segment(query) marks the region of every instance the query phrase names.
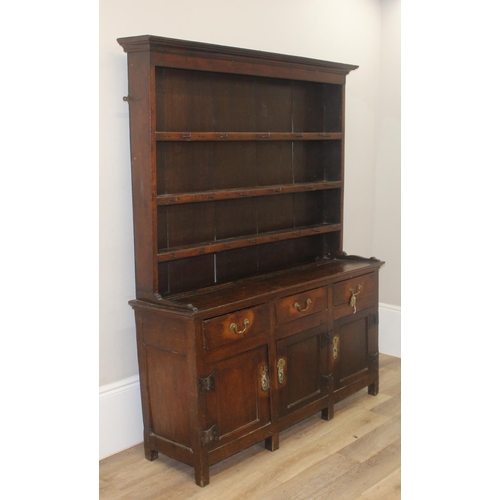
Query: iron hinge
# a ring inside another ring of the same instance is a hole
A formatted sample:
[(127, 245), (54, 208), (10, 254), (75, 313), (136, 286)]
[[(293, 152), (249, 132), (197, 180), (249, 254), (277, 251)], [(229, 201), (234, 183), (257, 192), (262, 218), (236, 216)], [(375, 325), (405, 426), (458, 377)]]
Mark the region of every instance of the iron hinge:
[(322, 380), (324, 385), (328, 386), (332, 383), (333, 379), (333, 373), (330, 373), (330, 374), (322, 376)]
[(218, 431), (217, 424), (214, 424), (212, 427), (207, 430), (201, 432), (201, 442), (203, 446), (205, 446), (211, 442), (214, 441), (218, 440)]
[(321, 349), (330, 344), (331, 344), (332, 340), (332, 337), (330, 333), (326, 333), (326, 332), (321, 334), (320, 343), (320, 347)]
[(209, 376), (202, 378), (198, 379), (199, 391), (201, 393), (207, 392), (216, 390), (215, 389), (215, 372), (212, 372)]
[(369, 356), (369, 364), (372, 365), (378, 365), (379, 361), (379, 352), (374, 352), (376, 353), (371, 353)]

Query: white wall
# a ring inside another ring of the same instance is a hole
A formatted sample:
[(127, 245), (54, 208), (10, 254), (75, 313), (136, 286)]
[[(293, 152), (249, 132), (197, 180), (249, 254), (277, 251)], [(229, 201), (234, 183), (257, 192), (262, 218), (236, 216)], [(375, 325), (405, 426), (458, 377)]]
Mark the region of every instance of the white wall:
[[(186, 2), (167, 0), (101, 0), (100, 5), (100, 383), (101, 391), (122, 380), (127, 380), (138, 374), (133, 313), (127, 302), (134, 297), (134, 268), (128, 120), (128, 106), (122, 99), (127, 93), (126, 55), (116, 41), (119, 37), (148, 34), (275, 52), (359, 65), (347, 78), (345, 224), (344, 249), (349, 253), (368, 256), (374, 255), (388, 262), (381, 272), (381, 277), (389, 269), (390, 279), (382, 278), (381, 298), (398, 306), (400, 280), (398, 271), (399, 235), (392, 217), (390, 227), (384, 226), (384, 218), (393, 211), (399, 211), (399, 201), (396, 187), (399, 171), (397, 155), (399, 136), (391, 134), (398, 126), (391, 118), (380, 118), (380, 105), (395, 107), (390, 101), (398, 96), (389, 92), (380, 94), (380, 83), (387, 85), (396, 73), (395, 51), (391, 49), (391, 23), (399, 23), (395, 10), (389, 4), (399, 5), (399, 0), (311, 0), (307, 3), (297, 0), (255, 0), (249, 4), (232, 0), (193, 0)], [(392, 67), (393, 73), (381, 72), (381, 67)], [(385, 230), (381, 239), (375, 232)]]
[(373, 236), (372, 245), (373, 254), (386, 263), (380, 274), (380, 302), (394, 305), (401, 305), (401, 253), (400, 249), (401, 231), (401, 82), (401, 11), (400, 0), (381, 0), (380, 65), (380, 87), (377, 118), (376, 146), (375, 151)]

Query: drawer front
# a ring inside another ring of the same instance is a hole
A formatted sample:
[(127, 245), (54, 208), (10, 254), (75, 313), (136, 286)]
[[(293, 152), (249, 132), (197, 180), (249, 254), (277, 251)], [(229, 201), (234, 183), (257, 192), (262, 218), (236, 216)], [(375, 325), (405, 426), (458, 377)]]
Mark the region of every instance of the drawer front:
[(206, 350), (210, 349), (241, 340), (241, 339), (256, 335), (270, 329), (270, 315), (268, 305), (262, 305), (246, 309), (204, 321), (204, 346)]
[(337, 319), (357, 312), (377, 304), (378, 298), (378, 281), (376, 272), (362, 276), (334, 284), (333, 301), (334, 299), (334, 318)]
[(311, 290), (287, 297), (276, 302), (276, 315), (277, 323), (284, 323), (295, 320), (300, 319), (304, 317), (321, 311), (327, 309), (327, 291), (326, 287), (323, 287)]

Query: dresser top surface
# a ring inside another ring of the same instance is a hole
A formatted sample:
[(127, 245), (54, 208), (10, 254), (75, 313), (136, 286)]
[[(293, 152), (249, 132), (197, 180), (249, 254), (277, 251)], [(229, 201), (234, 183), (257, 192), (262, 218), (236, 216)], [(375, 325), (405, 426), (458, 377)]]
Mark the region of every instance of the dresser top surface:
[(320, 286), (329, 282), (341, 281), (359, 275), (378, 270), (385, 263), (375, 259), (350, 260), (332, 259), (297, 267), (277, 272), (198, 290), (164, 297), (166, 306), (185, 308), (186, 312), (190, 309), (192, 313), (202, 313), (208, 310), (213, 310), (221, 307), (234, 306), (241, 303), (244, 308), (244, 303), (253, 300), (265, 300), (274, 295), (278, 296), (282, 293), (294, 293), (294, 291), (308, 286)]

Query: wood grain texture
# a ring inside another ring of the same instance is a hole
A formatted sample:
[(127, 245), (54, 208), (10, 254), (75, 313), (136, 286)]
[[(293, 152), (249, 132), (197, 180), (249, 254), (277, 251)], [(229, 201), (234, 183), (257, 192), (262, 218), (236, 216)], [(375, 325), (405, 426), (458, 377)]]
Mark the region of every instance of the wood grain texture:
[(273, 453), (266, 450), (263, 443), (259, 443), (212, 466), (210, 485), (202, 489), (192, 481), (192, 467), (162, 455), (152, 463), (145, 459), (142, 444), (100, 461), (100, 500), (107, 500), (184, 500), (188, 499), (219, 500), (293, 500), (327, 499), (344, 500), (396, 500), (401, 498), (400, 419), (400, 403), (401, 397), (400, 378), (401, 372), (400, 359), (380, 354), (380, 392), (375, 398), (362, 391), (335, 405), (335, 418), (328, 422), (315, 415), (283, 431), (280, 436), (280, 448)]

